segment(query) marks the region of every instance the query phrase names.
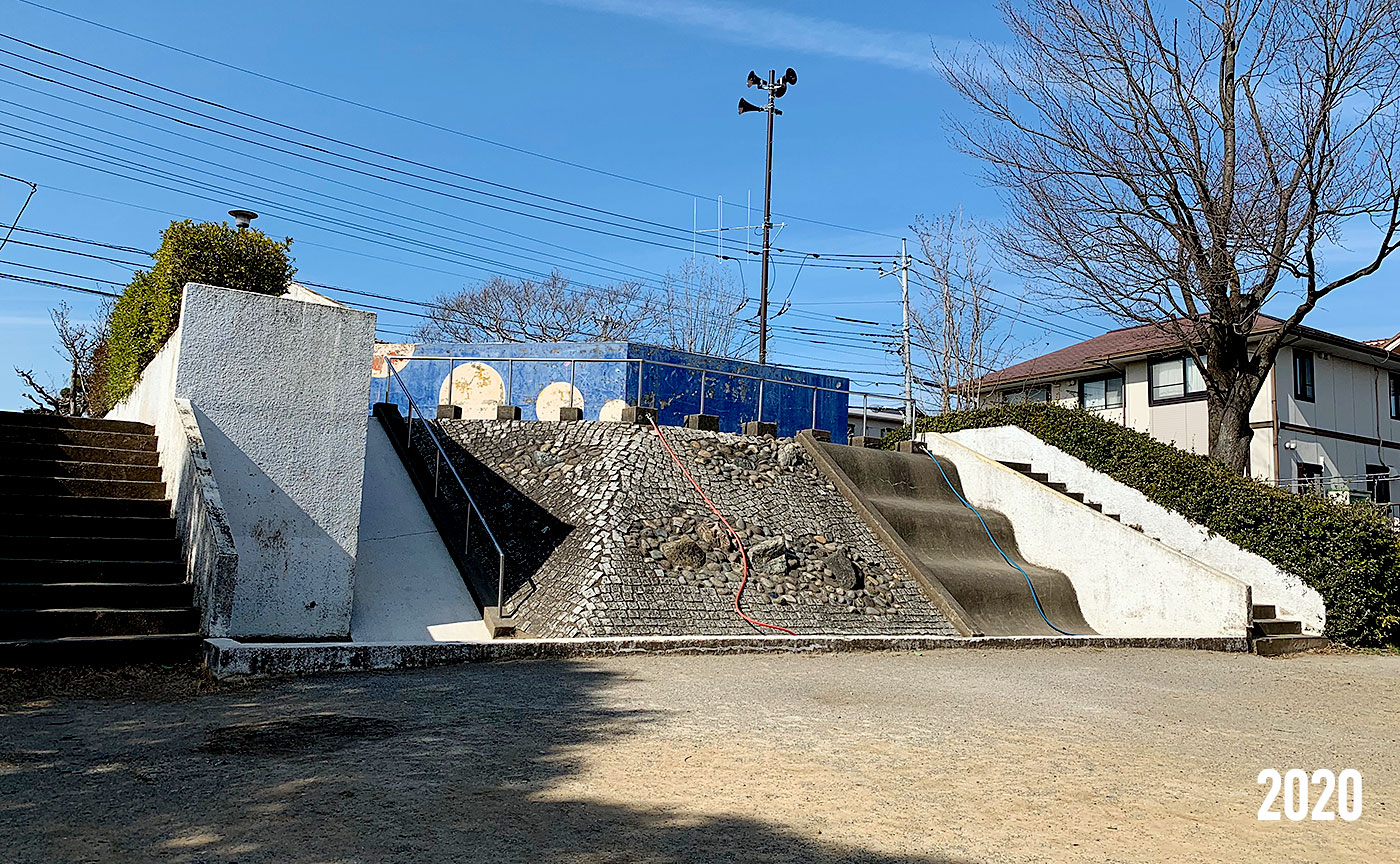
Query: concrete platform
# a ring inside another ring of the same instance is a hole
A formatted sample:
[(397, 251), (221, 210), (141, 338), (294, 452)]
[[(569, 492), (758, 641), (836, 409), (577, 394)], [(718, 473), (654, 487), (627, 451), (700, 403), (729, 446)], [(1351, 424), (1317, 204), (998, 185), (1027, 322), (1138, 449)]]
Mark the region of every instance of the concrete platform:
[(401, 644), (333, 643), (248, 643), (227, 639), (207, 639), (204, 644), (204, 662), (216, 678), (300, 675), (330, 672), (420, 668), (467, 663), (595, 657), (643, 653), (682, 654), (790, 653), (797, 654), (935, 650), (939, 649), (1132, 648), (1188, 649), (1244, 653), (1250, 651), (1248, 639), (1228, 637), (1197, 638), (1025, 637), (863, 636), (659, 636), (564, 639), (513, 639), (488, 641)]

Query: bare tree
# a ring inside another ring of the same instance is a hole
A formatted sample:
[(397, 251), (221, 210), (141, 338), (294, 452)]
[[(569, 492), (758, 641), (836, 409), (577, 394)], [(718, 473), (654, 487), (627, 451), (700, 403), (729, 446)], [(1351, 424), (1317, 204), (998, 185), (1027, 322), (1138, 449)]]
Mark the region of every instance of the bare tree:
[(990, 269), (979, 255), (980, 237), (977, 225), (965, 218), (960, 210), (932, 221), (920, 216), (912, 227), (921, 252), (910, 274), (916, 290), (911, 303), (911, 325), (929, 370), (929, 381), (939, 392), (942, 412), (976, 406), (982, 391), (981, 378), (1010, 359), (1010, 328), (1004, 326), (991, 294)]
[[(969, 53), (938, 56), (937, 63), (953, 87), (978, 111), (977, 122), (950, 121), (967, 152), (984, 159), (988, 178), (1003, 190), (1012, 218), (998, 236), (1016, 266), (1042, 290), (1071, 304), (1097, 309), (1123, 321), (1156, 324), (1178, 341), (1202, 370), (1207, 386), (1211, 457), (1242, 473), (1252, 435), (1247, 414), (1281, 348), (1290, 342), (1307, 314), (1328, 294), (1375, 272), (1400, 243), (1400, 185), (1397, 181), (1397, 98), (1400, 94), (1400, 0), (1197, 0), (1181, 6), (1183, 17), (1168, 17), (1150, 0), (1026, 0), (1021, 8), (1001, 7), (1014, 39), (1010, 49), (986, 45)], [(1274, 298), (1287, 303), (1278, 329), (1262, 327), (1256, 316)], [(1343, 230), (1349, 241), (1369, 244), (1361, 263), (1337, 261)]]
[(739, 316), (748, 304), (748, 298), (735, 287), (732, 276), (720, 266), (708, 259), (688, 260), (678, 270), (669, 272), (662, 288), (663, 311), (660, 338), (666, 346), (695, 353), (724, 357), (743, 357), (752, 347), (756, 336)]
[[(49, 312), (59, 341), (55, 349), (69, 370), (67, 387), (51, 383), (46, 386), (40, 383), (32, 370), (14, 369), (29, 391), (21, 394), (41, 412), (77, 416), (104, 411), (107, 407), (102, 394), (105, 375), (100, 368), (106, 329), (100, 324), (82, 324), (73, 320), (72, 311), (67, 303), (63, 303)], [(99, 309), (96, 320), (105, 322), (110, 311), (110, 301)]]
[(653, 294), (639, 282), (624, 282), (601, 286), (574, 286), (561, 273), (555, 272), (540, 280), (494, 277), (472, 288), (436, 297), (427, 319), (415, 332), (417, 338), (428, 341), (481, 342), (527, 342), (602, 341), (650, 338), (657, 330), (657, 311)]

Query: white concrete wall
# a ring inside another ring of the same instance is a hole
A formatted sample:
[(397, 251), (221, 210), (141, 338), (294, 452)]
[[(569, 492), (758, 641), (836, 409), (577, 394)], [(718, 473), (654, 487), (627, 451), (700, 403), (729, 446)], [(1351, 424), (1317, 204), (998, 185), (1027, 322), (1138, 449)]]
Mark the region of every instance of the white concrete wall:
[(1251, 585), (1254, 603), (1277, 605), (1280, 615), (1300, 620), (1306, 633), (1321, 634), (1325, 621), (1325, 607), (1321, 596), (1298, 577), (1281, 570), (1263, 558), (1153, 502), (1138, 491), (1098, 471), (1016, 426), (954, 432), (947, 436), (991, 460), (1029, 463), (1038, 471), (1103, 505), (1106, 512), (1119, 514), (1125, 524), (1141, 526), (1147, 535), (1206, 565)]
[(201, 633), (212, 636), (228, 636), (238, 559), (232, 534), (192, 407), (187, 400), (174, 399), (175, 369), (181, 339), (179, 329), (146, 369), (130, 396), (106, 415), (110, 419), (139, 421), (154, 425), (162, 476), (169, 497), (186, 567), (186, 580), (194, 585), (194, 600), (202, 613)]
[(240, 638), (343, 638), (349, 635), (365, 451), (368, 381), (376, 316), (351, 309), (190, 283), (183, 293), (175, 394), (192, 402), (218, 484), (239, 556), (228, 635)]
[(928, 432), (920, 436), (933, 454), (950, 459), (957, 467), (967, 500), (974, 506), (1000, 511), (1012, 521), (1021, 551), (1031, 563), (1063, 572), (1074, 585), (1084, 618), (1100, 635), (1120, 637), (1243, 637), (1249, 628), (1250, 587), (1245, 583), (1156, 541), (972, 450), (948, 436)]

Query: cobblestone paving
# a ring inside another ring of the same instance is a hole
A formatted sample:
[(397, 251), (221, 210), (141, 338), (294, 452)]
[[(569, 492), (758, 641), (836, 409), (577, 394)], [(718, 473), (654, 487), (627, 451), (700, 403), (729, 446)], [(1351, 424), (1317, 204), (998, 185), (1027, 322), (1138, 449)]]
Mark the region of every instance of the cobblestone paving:
[[(651, 428), (611, 423), (544, 423), (462, 420), (440, 422), (446, 438), (460, 449), (452, 459), (508, 552), (510, 596), (506, 604), (523, 630), (538, 636), (745, 634), (755, 629), (733, 613), (733, 601), (743, 576), (743, 560), (731, 537), (678, 470)], [(750, 579), (742, 598), (745, 611), (756, 618), (803, 633), (957, 635), (954, 629), (792, 439), (757, 438), (668, 427), (663, 431), (685, 466), (738, 533), (752, 561)]]

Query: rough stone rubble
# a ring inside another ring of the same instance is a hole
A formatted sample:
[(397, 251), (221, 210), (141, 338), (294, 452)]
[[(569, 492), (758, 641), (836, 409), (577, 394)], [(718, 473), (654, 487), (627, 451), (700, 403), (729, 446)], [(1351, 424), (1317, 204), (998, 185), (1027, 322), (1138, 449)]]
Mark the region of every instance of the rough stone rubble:
[[(743, 577), (743, 560), (733, 539), (679, 471), (650, 427), (605, 423), (558, 423), (463, 420), (439, 422), (456, 465), (507, 552), (509, 598), (505, 604), (522, 630), (537, 636), (752, 634), (756, 629), (733, 613), (733, 599)], [(805, 634), (956, 634), (953, 628), (794, 442), (667, 427), (663, 431), (679, 457), (738, 534), (748, 553), (751, 571), (741, 602), (751, 616)]]

